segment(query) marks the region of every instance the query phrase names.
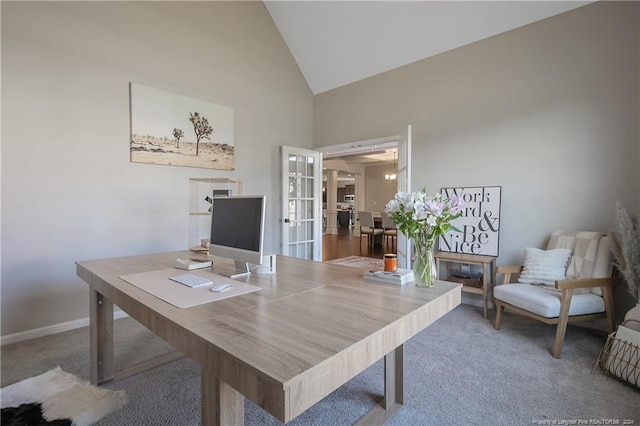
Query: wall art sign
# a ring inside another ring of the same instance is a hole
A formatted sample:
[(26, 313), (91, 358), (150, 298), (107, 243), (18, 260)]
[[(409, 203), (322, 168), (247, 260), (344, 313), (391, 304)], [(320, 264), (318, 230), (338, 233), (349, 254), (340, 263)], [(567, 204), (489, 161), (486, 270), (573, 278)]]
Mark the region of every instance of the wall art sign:
[(440, 237), (438, 246), (441, 251), (493, 256), (498, 256), (499, 250), (499, 240), (501, 193), (501, 186), (490, 186), (488, 187), (456, 187), (442, 188), (441, 193), (448, 198), (457, 195), (463, 199), (465, 208), (462, 216), (451, 222), (460, 232), (451, 231)]
[(134, 83), (130, 83), (131, 136), (130, 141), (131, 162), (192, 167), (225, 170), (234, 170), (234, 112), (232, 108)]

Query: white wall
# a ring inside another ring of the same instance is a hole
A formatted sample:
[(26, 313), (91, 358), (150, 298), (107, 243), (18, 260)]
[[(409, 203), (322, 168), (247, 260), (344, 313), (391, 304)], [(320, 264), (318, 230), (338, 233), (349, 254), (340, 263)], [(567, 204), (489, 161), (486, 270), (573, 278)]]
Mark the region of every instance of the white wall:
[(318, 95), (314, 99), (314, 144), (323, 146), (373, 138), (383, 134), (397, 134), (408, 124), (413, 124), (412, 183), (414, 191), (426, 187), (431, 194), (443, 187), (501, 185), (502, 191), (500, 250), (498, 265), (521, 261), (524, 246), (542, 246), (553, 229), (608, 230), (614, 218), (614, 207), (617, 200), (635, 211), (640, 210), (639, 48), (640, 28), (640, 4), (636, 2), (597, 2), (533, 24)]
[[(232, 177), (244, 181), (244, 194), (265, 193), (268, 197), (266, 247), (271, 251), (279, 251), (280, 144), (312, 148), (312, 95), (262, 2), (2, 2), (2, 299), (1, 310), (2, 336), (88, 317), (88, 288), (75, 274), (75, 260), (185, 249), (188, 237), (188, 179), (192, 177)], [(236, 171), (230, 172), (191, 168), (140, 164), (129, 162), (129, 85), (131, 81), (232, 107), (235, 112)]]

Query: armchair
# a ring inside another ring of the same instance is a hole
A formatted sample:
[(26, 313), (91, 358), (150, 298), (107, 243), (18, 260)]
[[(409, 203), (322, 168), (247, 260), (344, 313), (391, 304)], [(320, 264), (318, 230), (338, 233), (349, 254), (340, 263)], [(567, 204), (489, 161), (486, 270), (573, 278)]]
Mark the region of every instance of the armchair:
[[(612, 288), (619, 280), (612, 277), (612, 268), (609, 237), (601, 233), (592, 232), (553, 231), (546, 251), (533, 248), (525, 248), (525, 266), (498, 266), (497, 273), (503, 277), (501, 284), (494, 287), (494, 296), (497, 312), (494, 326), (498, 331), (502, 325), (504, 309), (550, 324), (557, 325), (552, 354), (554, 358), (560, 358), (567, 325), (572, 322), (606, 318), (610, 334), (614, 329), (613, 295)], [(519, 274), (518, 283), (510, 283), (513, 274)]]

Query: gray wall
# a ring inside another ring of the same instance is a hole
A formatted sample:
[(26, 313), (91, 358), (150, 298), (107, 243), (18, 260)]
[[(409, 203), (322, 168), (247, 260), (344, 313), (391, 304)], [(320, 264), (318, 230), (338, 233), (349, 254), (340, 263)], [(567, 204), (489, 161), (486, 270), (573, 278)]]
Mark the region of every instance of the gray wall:
[(397, 183), (385, 181), (384, 174), (392, 171), (394, 167), (386, 166), (368, 166), (365, 170), (365, 210), (368, 210), (378, 212), (382, 211), (388, 202), (394, 197), (397, 190)]
[(524, 246), (541, 247), (553, 229), (608, 230), (613, 222), (616, 199), (635, 212), (640, 206), (639, 62), (640, 12), (638, 2), (598, 2), (527, 26), (318, 95), (314, 102), (314, 144), (324, 146), (400, 133), (408, 123), (413, 125), (412, 186), (415, 191), (425, 187), (431, 193), (448, 186), (502, 186), (500, 253), (498, 264), (521, 262)]
[[(312, 148), (312, 120), (313, 96), (262, 2), (2, 2), (2, 299), (1, 312), (2, 336), (83, 319), (88, 316), (88, 288), (75, 274), (75, 260), (185, 249), (188, 237), (189, 177), (230, 177), (244, 181), (244, 194), (266, 194), (269, 200), (265, 246), (271, 251), (279, 251), (280, 144)], [(232, 107), (235, 112), (236, 169), (232, 172), (130, 163), (129, 158), (129, 81)]]
[[(245, 181), (245, 193), (266, 193), (269, 197), (267, 247), (278, 250), (279, 145), (324, 146), (400, 133), (408, 123), (413, 125), (413, 186), (434, 192), (442, 186), (502, 185), (503, 191), (500, 265), (518, 260), (525, 245), (539, 246), (553, 228), (608, 229), (616, 199), (633, 209), (640, 208), (639, 63), (639, 4), (632, 2), (601, 2), (313, 97), (262, 2), (82, 2), (2, 2), (2, 142), (1, 310), (2, 336), (68, 322), (70, 327), (88, 316), (88, 290), (75, 275), (74, 260), (182, 249), (188, 244), (188, 178), (193, 177), (231, 177)], [(132, 81), (235, 108), (236, 171), (231, 172), (129, 163), (128, 83)]]

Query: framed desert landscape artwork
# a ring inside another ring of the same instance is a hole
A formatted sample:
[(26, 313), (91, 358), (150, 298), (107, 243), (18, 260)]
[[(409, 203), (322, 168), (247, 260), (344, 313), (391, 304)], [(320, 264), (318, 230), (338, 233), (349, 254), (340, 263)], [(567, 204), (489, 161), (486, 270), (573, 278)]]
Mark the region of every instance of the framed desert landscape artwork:
[(225, 170), (234, 170), (234, 113), (232, 108), (201, 100), (130, 82), (130, 102), (131, 124), (130, 153), (132, 162), (141, 163), (192, 167)]

